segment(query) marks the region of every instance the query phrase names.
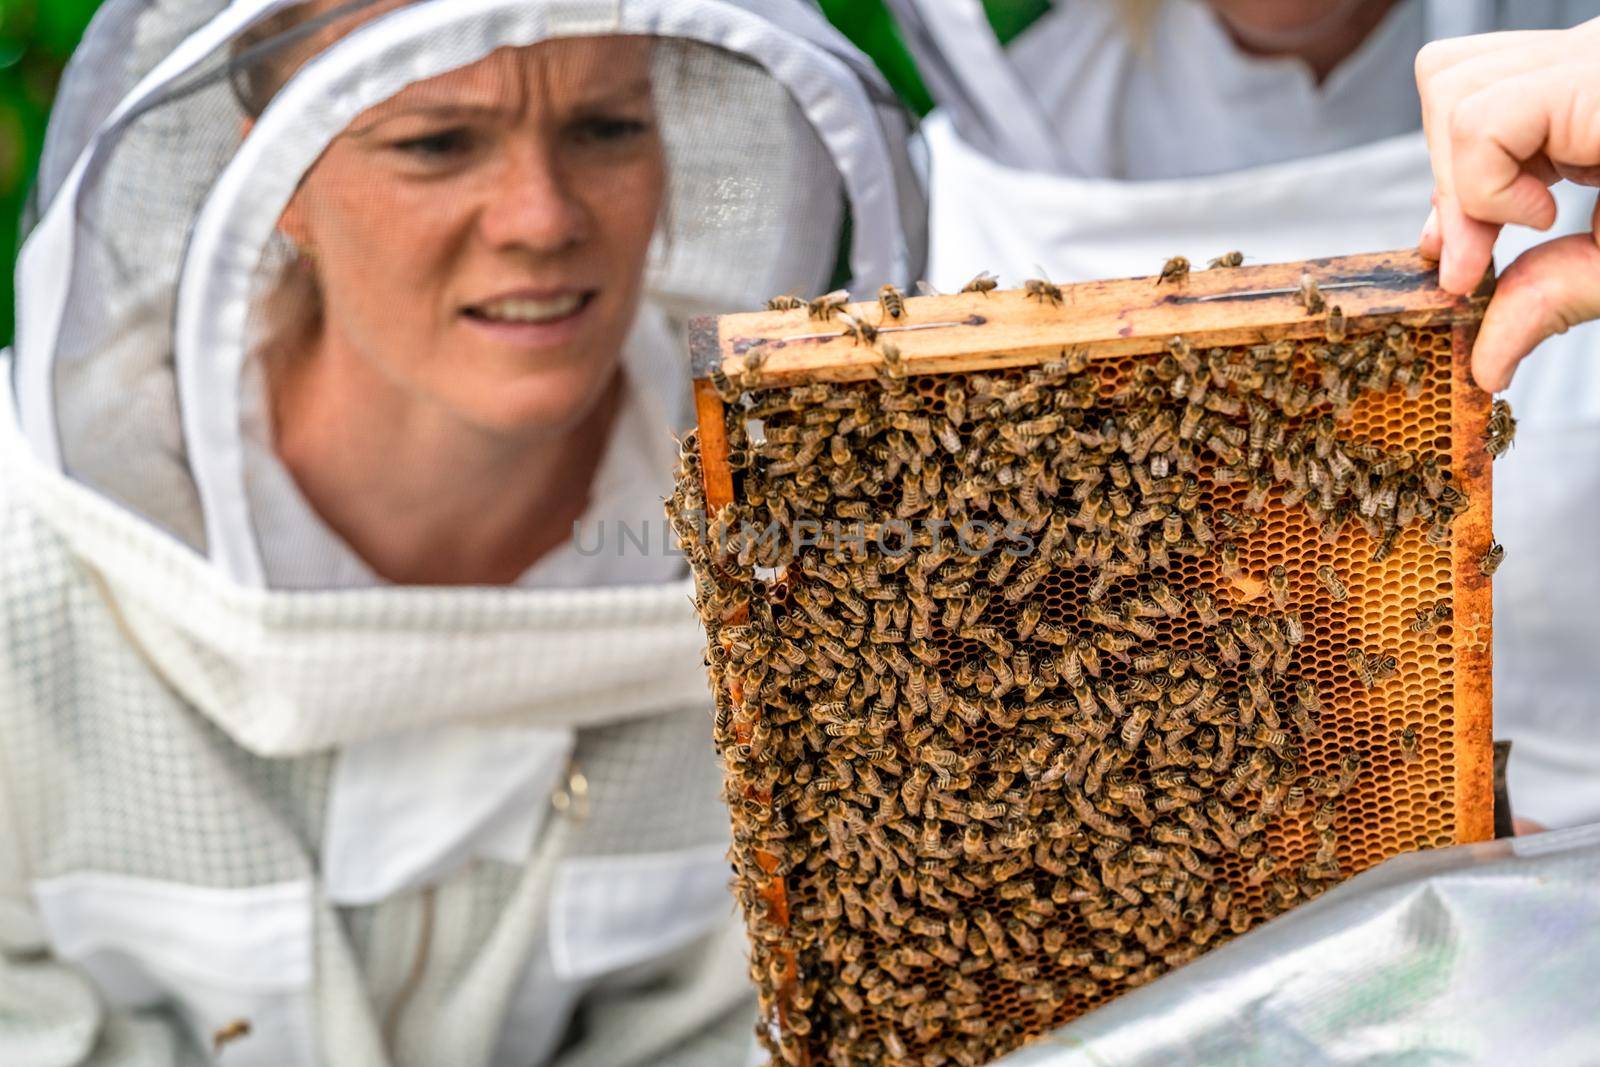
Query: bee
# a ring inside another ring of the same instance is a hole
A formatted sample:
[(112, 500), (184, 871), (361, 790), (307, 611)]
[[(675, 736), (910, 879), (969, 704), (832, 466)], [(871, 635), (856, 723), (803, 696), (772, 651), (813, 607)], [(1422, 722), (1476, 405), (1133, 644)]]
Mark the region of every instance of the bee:
[(1435, 604), (1425, 603), (1420, 605), (1415, 609), (1413, 617), (1408, 624), (1409, 631), (1419, 634), (1428, 633), (1435, 629), (1441, 620), (1437, 617)]
[(1401, 732), (1398, 738), (1398, 744), (1402, 765), (1408, 766), (1414, 763), (1419, 757), (1420, 741), (1419, 735), (1413, 727), (1407, 726)]
[(746, 389), (758, 388), (763, 378), (762, 371), (769, 354), (764, 347), (755, 347), (745, 354), (740, 376), (740, 385)]
[(1184, 617), (1188, 612), (1189, 605), (1163, 581), (1157, 580), (1150, 583), (1148, 590), (1151, 599), (1168, 617), (1176, 619)]
[(1240, 551), (1238, 545), (1232, 542), (1225, 542), (1220, 546), (1219, 559), (1219, 569), (1223, 577), (1232, 580), (1243, 577), (1244, 572), (1240, 557)]
[(905, 315), (904, 294), (895, 286), (891, 284), (885, 284), (879, 288), (878, 299), (883, 315), (889, 319), (898, 320)]
[(237, 1018), (217, 1029), (213, 1034), (213, 1055), (218, 1055), (226, 1045), (251, 1035), (251, 1025), (248, 1019), (242, 1018)]
[(1503, 562), (1505, 555), (1505, 549), (1498, 541), (1492, 541), (1485, 554), (1478, 561), (1478, 571), (1486, 577), (1492, 576)]
[(1323, 564), (1317, 568), (1316, 575), (1336, 604), (1348, 600), (1349, 592), (1348, 588), (1331, 565)]
[(1491, 457), (1498, 458), (1511, 448), (1515, 438), (1517, 421), (1513, 416), (1510, 404), (1502, 399), (1495, 399), (1493, 403), (1483, 438), (1485, 450)]
[(1304, 785), (1294, 784), (1289, 786), (1283, 791), (1282, 804), (1282, 812), (1287, 815), (1296, 815), (1303, 808), (1306, 798), (1306, 791)]
[(1209, 591), (1202, 589), (1198, 589), (1190, 596), (1190, 604), (1197, 616), (1202, 626), (1209, 628), (1218, 626), (1221, 622), (1221, 618), (1216, 608), (1215, 599)]
[(1246, 873), (1246, 881), (1253, 885), (1260, 884), (1268, 879), (1279, 867), (1279, 860), (1271, 852), (1263, 852)]
[(1358, 751), (1348, 750), (1341, 757), (1339, 767), (1339, 776), (1336, 782), (1336, 795), (1341, 794), (1348, 789), (1358, 775), (1364, 763), (1362, 756)]
[(767, 301), (767, 311), (795, 311), (806, 306), (806, 302), (791, 293), (784, 293)]
[(1308, 272), (1303, 272), (1301, 277), (1299, 294), (1300, 299), (1308, 315), (1318, 315), (1323, 313), (1326, 308), (1326, 301), (1316, 283)]
[(1330, 344), (1338, 344), (1343, 343), (1347, 335), (1347, 323), (1345, 315), (1340, 306), (1334, 305), (1328, 312), (1326, 323), (1326, 338)]
[(1187, 258), (1181, 255), (1169, 258), (1164, 264), (1160, 273), (1157, 278), (1156, 285), (1169, 281), (1176, 283), (1181, 281), (1187, 277), (1190, 271), (1191, 265)]
[(1273, 603), (1277, 610), (1282, 611), (1286, 609), (1288, 602), (1288, 578), (1286, 569), (1282, 564), (1278, 564), (1269, 569), (1267, 583)]
[(1035, 298), (1043, 301), (1047, 301), (1058, 307), (1063, 303), (1063, 293), (1059, 286), (1043, 278), (1031, 278), (1024, 281), (1023, 286), (1027, 298)]
[(959, 293), (980, 293), (986, 295), (995, 289), (999, 281), (993, 273), (986, 271), (975, 276), (960, 289)]
[(847, 290), (841, 289), (820, 296), (806, 304), (809, 317), (826, 321), (830, 319), (849, 303), (850, 295)]
[(878, 336), (876, 327), (844, 311), (838, 311), (837, 316), (844, 322), (845, 326), (842, 336), (850, 337), (858, 344), (864, 344), (871, 345), (876, 341)]
[[(884, 369), (891, 379), (897, 379), (904, 378), (906, 371), (904, 356), (898, 346), (888, 341), (879, 341), (877, 347), (883, 361)], [(849, 317), (841, 313), (842, 317)]]
[(1329, 798), (1320, 804), (1313, 813), (1312, 826), (1318, 831), (1325, 831), (1331, 829), (1337, 813), (1337, 803), (1336, 798)]
[(1370, 688), (1375, 684), (1376, 678), (1371, 659), (1365, 651), (1357, 646), (1351, 646), (1346, 653), (1346, 659), (1352, 670), (1357, 676), (1365, 687)]
[(720, 366), (714, 366), (709, 371), (708, 378), (719, 397), (726, 404), (736, 404), (743, 394), (743, 385), (729, 378)]
[(1211, 259), (1208, 265), (1208, 269), (1227, 268), (1237, 268), (1241, 266), (1245, 258), (1241, 251), (1229, 251), (1218, 257)]

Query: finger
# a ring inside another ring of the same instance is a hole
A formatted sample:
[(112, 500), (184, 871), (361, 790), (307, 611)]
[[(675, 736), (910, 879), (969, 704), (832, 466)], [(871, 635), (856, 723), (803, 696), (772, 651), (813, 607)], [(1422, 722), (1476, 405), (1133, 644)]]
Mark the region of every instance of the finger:
[(1561, 31), (1531, 31), (1485, 34), (1431, 43), (1419, 52), (1415, 65), (1424, 132), (1438, 185), (1447, 193), (1452, 189), (1450, 118), (1461, 100), (1497, 83), (1563, 59)]
[(1498, 391), (1508, 386), (1517, 367), (1539, 343), (1582, 322), (1600, 318), (1600, 240), (1593, 233), (1571, 235), (1547, 242), (1527, 251), (1503, 272), (1484, 318), (1472, 355), (1472, 371), (1479, 386), (1489, 391)]
[(1462, 36), (1432, 41), (1419, 50), (1415, 64), (1415, 71), (1419, 82), (1429, 80), (1466, 61), (1482, 56), (1545, 41), (1564, 32), (1559, 30), (1539, 30), (1535, 31), (1502, 31)]
[(1476, 288), (1491, 264), (1494, 247), (1502, 227), (1470, 218), (1453, 198), (1441, 198), (1438, 208), (1441, 251), (1439, 259), (1439, 285), (1448, 291), (1465, 295)]
[(1439, 219), (1439, 195), (1436, 189), (1432, 197), (1432, 207), (1418, 239), (1418, 248), (1423, 255), (1438, 262), (1442, 249), (1442, 231)]
[(1514, 816), (1512, 821), (1514, 836), (1524, 836), (1544, 832), (1548, 829), (1545, 825), (1533, 820)]
[(1484, 221), (1525, 224), (1542, 230), (1555, 222), (1556, 204), (1543, 179), (1556, 173), (1547, 161), (1578, 167), (1600, 166), (1600, 78), (1596, 78), (1592, 63), (1555, 66), (1517, 77), (1474, 94), (1461, 102), (1451, 117), (1452, 166), (1456, 184), (1451, 191), (1467, 214)]

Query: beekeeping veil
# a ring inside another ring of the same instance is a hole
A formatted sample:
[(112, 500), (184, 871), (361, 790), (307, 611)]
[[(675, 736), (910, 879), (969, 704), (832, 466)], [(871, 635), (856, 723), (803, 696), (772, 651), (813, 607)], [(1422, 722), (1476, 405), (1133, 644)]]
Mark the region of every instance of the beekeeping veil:
[[(12, 377), (21, 436), (8, 447), (12, 484), (64, 535), (118, 609), (128, 632), (180, 691), (249, 748), (267, 754), (302, 752), (433, 722), (548, 712), (575, 727), (707, 698), (686, 580), (595, 590), (390, 588), (284, 591), (265, 566), (245, 471), (253, 362), (292, 263), (278, 222), (301, 180), (356, 116), (413, 84), (474, 64), (497, 50), (571, 37), (642, 35), (655, 39), (649, 70), (668, 171), (666, 199), (646, 269), (641, 317), (657, 323), (659, 343), (630, 345), (623, 364), (683, 427), (688, 365), (676, 333), (690, 315), (751, 308), (779, 291), (819, 292), (841, 278), (855, 290), (906, 282), (919, 267), (921, 203), (906, 165), (904, 125), (886, 85), (810, 6), (789, 0), (433, 0), (308, 4), (307, 17), (269, 21), (293, 6), (278, 0), (110, 0), (68, 72), (45, 151), (31, 229), (18, 266), (19, 322)], [(241, 98), (252, 81), (281, 82), (257, 117)]]

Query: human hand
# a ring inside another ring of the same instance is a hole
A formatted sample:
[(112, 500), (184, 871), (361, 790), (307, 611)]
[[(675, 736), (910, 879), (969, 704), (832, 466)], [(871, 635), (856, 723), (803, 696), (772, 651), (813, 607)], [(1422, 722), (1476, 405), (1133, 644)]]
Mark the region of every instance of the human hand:
[[(1600, 182), (1600, 18), (1568, 30), (1495, 33), (1429, 43), (1417, 56), (1416, 72), (1435, 181), (1434, 206), (1419, 242), (1422, 253), (1440, 260), (1440, 286), (1463, 295), (1474, 288), (1490, 265), (1493, 246), (1503, 225), (1515, 223), (1546, 231), (1556, 221), (1556, 202), (1548, 187), (1563, 178), (1589, 186)], [(1591, 232), (1552, 239), (1529, 250), (1503, 271), (1476, 341), (1472, 370), (1479, 385), (1490, 392), (1506, 388), (1519, 362), (1543, 339), (1600, 316), (1600, 207), (1598, 203)]]

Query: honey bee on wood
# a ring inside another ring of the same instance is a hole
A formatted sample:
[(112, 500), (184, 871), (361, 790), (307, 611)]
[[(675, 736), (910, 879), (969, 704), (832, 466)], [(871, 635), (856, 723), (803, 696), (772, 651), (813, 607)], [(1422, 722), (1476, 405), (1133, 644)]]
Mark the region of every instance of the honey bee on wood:
[(248, 1019), (238, 1018), (217, 1029), (213, 1034), (213, 1055), (218, 1055), (226, 1045), (251, 1035), (251, 1025)]
[(792, 294), (785, 293), (774, 297), (765, 302), (768, 311), (786, 311), (795, 310), (808, 306), (806, 301)]
[(1209, 260), (1208, 269), (1227, 268), (1237, 268), (1243, 265), (1245, 257), (1241, 251), (1229, 251), (1220, 256)]
[(1308, 315), (1318, 315), (1323, 313), (1326, 308), (1326, 301), (1316, 283), (1308, 272), (1303, 272), (1300, 281), (1300, 299)]
[(1347, 335), (1347, 323), (1346, 318), (1340, 306), (1336, 305), (1329, 309), (1326, 324), (1326, 338), (1330, 344), (1338, 344), (1343, 343)]
[[(903, 378), (906, 373), (906, 369), (904, 357), (899, 347), (887, 341), (880, 341), (877, 346), (884, 363), (884, 368), (890, 377), (896, 379)], [(849, 317), (841, 312), (841, 317)]]
[(877, 340), (878, 334), (876, 327), (844, 311), (838, 311), (837, 316), (845, 324), (842, 336), (850, 337), (858, 344), (864, 344), (871, 345)]
[(884, 317), (894, 320), (898, 320), (905, 316), (904, 294), (895, 286), (891, 284), (886, 284), (880, 287), (878, 294), (878, 301)]
[(730, 379), (720, 366), (714, 366), (709, 371), (708, 378), (721, 400), (726, 404), (736, 404), (743, 394), (743, 385)]
[(849, 303), (850, 295), (847, 290), (839, 289), (820, 296), (806, 304), (809, 317), (826, 321), (830, 319)]
[(1316, 575), (1336, 604), (1348, 600), (1349, 592), (1348, 588), (1331, 565), (1323, 564), (1317, 568)]
[(984, 271), (975, 276), (960, 289), (959, 293), (981, 293), (985, 295), (996, 289), (998, 282), (997, 278), (992, 272)]
[(759, 387), (763, 377), (762, 370), (767, 360), (769, 354), (764, 347), (755, 347), (745, 354), (740, 376), (740, 383), (743, 388), (752, 389)]
[(1505, 555), (1505, 548), (1498, 541), (1491, 541), (1490, 546), (1478, 562), (1478, 571), (1486, 577), (1492, 576), (1498, 569), (1503, 562)]
[(1040, 278), (1031, 278), (1024, 281), (1023, 288), (1027, 298), (1045, 301), (1059, 307), (1065, 298), (1060, 287), (1046, 279)]
[(1169, 258), (1165, 263), (1157, 278), (1156, 285), (1170, 281), (1176, 283), (1181, 281), (1187, 277), (1191, 268), (1190, 261), (1182, 255)]
[(1516, 434), (1517, 420), (1513, 417), (1510, 404), (1502, 399), (1497, 399), (1493, 402), (1483, 439), (1486, 452), (1492, 457), (1498, 458), (1511, 448)]

